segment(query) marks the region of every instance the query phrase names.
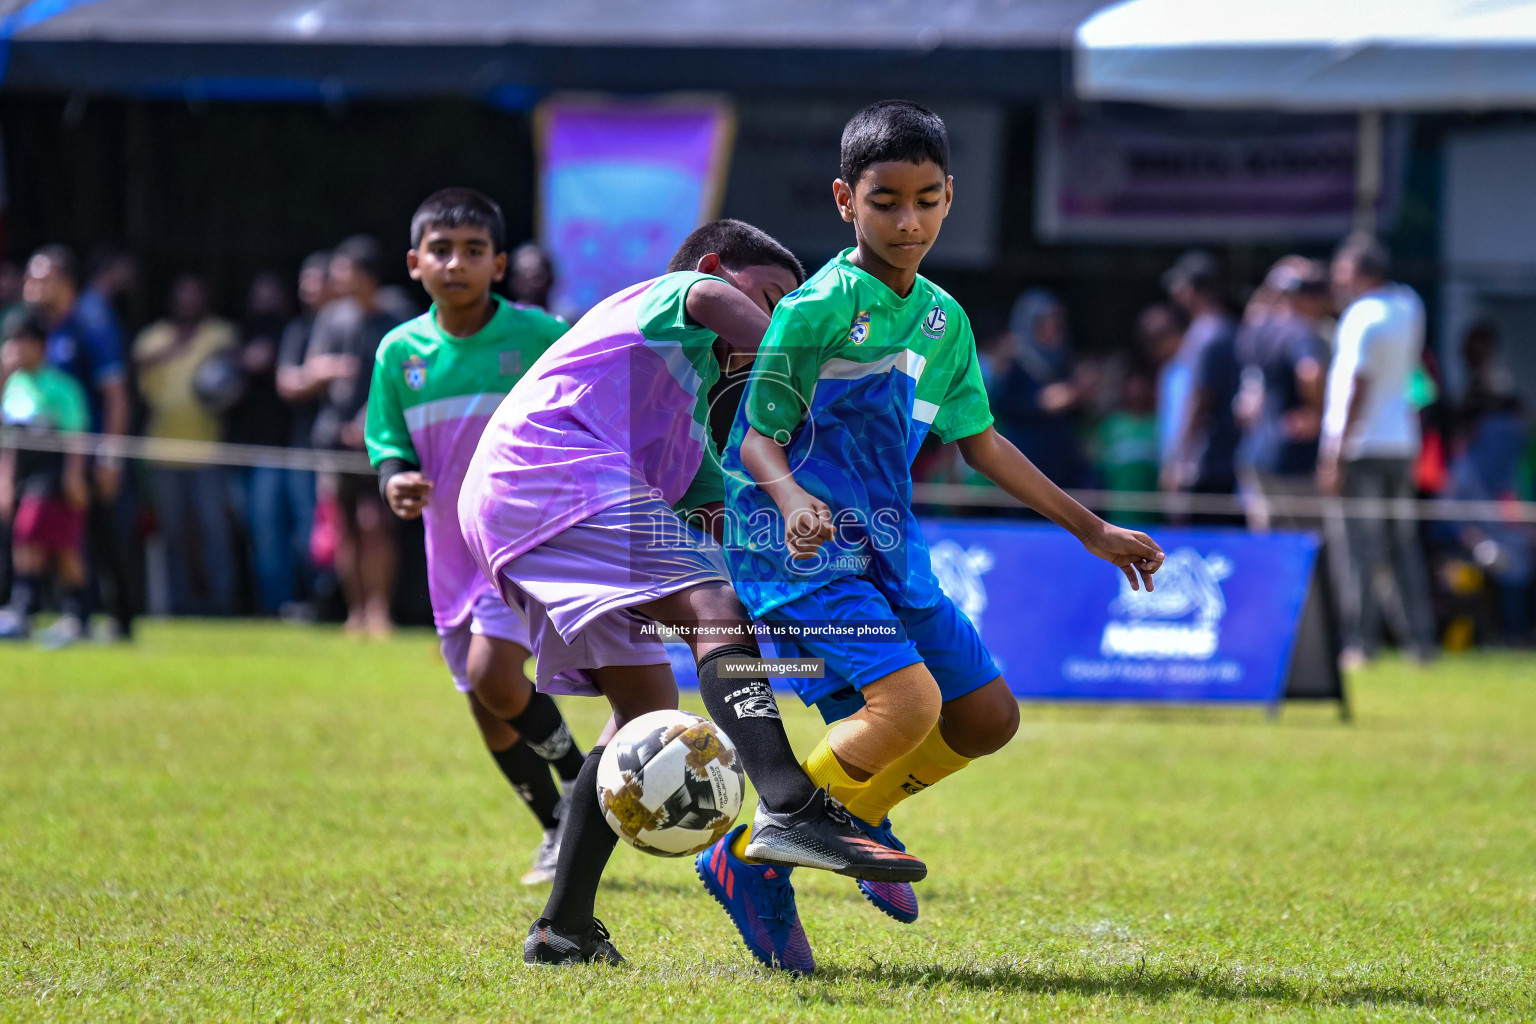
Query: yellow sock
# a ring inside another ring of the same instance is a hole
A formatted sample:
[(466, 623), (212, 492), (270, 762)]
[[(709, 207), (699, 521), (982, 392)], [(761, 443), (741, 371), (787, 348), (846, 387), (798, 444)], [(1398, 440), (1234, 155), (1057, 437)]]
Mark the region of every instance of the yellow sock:
[(732, 855), (750, 864), (756, 864), (760, 862), (746, 855), (746, 847), (750, 839), (752, 828), (751, 822), (748, 822), (746, 827), (737, 835), (730, 845), (730, 851)]
[(830, 746), (829, 732), (801, 765), (815, 786), (826, 788), (833, 797), (846, 805), (864, 791), (869, 782), (854, 780), (843, 767)]
[(887, 817), (896, 804), (964, 768), (972, 760), (953, 751), (941, 736), (940, 726), (936, 725), (918, 747), (901, 757), (870, 779), (853, 799), (844, 801), (851, 813), (866, 822), (877, 824)]

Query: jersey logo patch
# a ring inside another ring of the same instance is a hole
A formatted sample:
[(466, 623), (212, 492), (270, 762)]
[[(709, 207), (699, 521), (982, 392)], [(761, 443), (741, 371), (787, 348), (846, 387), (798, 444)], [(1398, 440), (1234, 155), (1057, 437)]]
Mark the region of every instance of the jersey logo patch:
[(427, 362), (420, 356), (414, 354), (402, 362), (405, 383), (412, 391), (419, 391), (425, 386), (427, 378)]
[(855, 345), (861, 345), (869, 338), (869, 330), (870, 316), (867, 310), (861, 310), (853, 320), (848, 335), (848, 341)]
[(921, 328), (924, 334), (931, 338), (937, 339), (942, 337), (945, 331), (947, 323), (947, 315), (939, 305), (935, 305), (924, 321)]
[(499, 352), (499, 374), (505, 376), (518, 375), (523, 371), (522, 354), (518, 349)]

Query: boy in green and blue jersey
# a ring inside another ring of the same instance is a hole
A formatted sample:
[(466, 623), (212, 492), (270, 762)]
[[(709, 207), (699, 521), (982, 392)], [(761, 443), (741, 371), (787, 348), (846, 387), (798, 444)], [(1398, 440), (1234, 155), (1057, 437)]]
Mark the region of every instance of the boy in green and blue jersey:
[[(906, 101), (884, 101), (859, 112), (845, 128), (834, 196), (841, 217), (854, 225), (857, 245), (836, 257), (776, 307), (723, 459), (728, 522), (741, 531), (726, 547), (735, 588), (753, 617), (768, 625), (784, 656), (825, 659), (824, 678), (791, 680), (802, 699), (835, 724), (803, 765), (812, 781), (845, 805), (873, 840), (899, 851), (887, 814), (894, 805), (1007, 743), (1018, 726), (1018, 705), (973, 626), (938, 586), (912, 505), (911, 463), (928, 431), (955, 443), (969, 466), (1078, 537), (1087, 549), (1123, 570), (1133, 586), (1150, 585), (1163, 553), (1149, 537), (1106, 524), (1055, 486), (994, 429), (969, 322), (956, 300), (916, 272), (953, 200), (946, 128), (934, 113)], [(700, 878), (731, 915), (753, 953), (768, 964), (807, 973), (813, 961), (794, 907), (787, 868), (753, 864), (745, 825), (697, 858)], [(917, 898), (907, 883), (859, 881), (865, 897), (899, 921), (916, 920)], [(895, 633), (888, 641), (847, 640), (846, 629), (862, 625)]]

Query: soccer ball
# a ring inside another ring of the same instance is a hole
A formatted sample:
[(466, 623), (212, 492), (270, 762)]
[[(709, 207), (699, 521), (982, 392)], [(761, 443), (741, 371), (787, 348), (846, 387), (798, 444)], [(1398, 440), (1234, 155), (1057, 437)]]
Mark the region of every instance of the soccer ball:
[(745, 777), (737, 751), (727, 736), (708, 720), (680, 710), (660, 710), (643, 715), (624, 725), (607, 745), (598, 768), (597, 792), (605, 817), (614, 831), (632, 847), (657, 856), (677, 857), (695, 854), (721, 839), (732, 826), (742, 806)]
[(217, 416), (229, 412), (243, 399), (246, 391), (246, 377), (234, 354), (228, 351), (218, 351), (204, 358), (194, 369), (192, 384), (193, 394), (200, 406), (209, 414)]

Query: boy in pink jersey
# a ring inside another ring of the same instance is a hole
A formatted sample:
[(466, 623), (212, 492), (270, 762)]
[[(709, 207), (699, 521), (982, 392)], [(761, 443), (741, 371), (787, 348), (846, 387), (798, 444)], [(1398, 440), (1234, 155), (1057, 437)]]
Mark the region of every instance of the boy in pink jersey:
[[(716, 510), (724, 498), (718, 453), (708, 431), (708, 395), (724, 364), (753, 359), (775, 304), (804, 280), (798, 260), (766, 234), (739, 221), (706, 224), (683, 242), (664, 276), (620, 292), (599, 304), (548, 350), (517, 384), (487, 425), (460, 491), (459, 516), (465, 540), (484, 573), (528, 622), (538, 657), (537, 681), (541, 689), (565, 677), (587, 679), (613, 706), (615, 727), (646, 712), (677, 706), (677, 688), (662, 650), (647, 651), (655, 623), (676, 627), (698, 662), (701, 695), (710, 714), (736, 745), (761, 800), (753, 832), (764, 860), (822, 868), (874, 880), (911, 881), (924, 876), (922, 862), (869, 841), (835, 800), (813, 786), (792, 754), (767, 678), (750, 673), (722, 673), (722, 658), (758, 658), (754, 636), (713, 541), (684, 522), (676, 510)], [(601, 873), (617, 839), (601, 813), (595, 787), (601, 745), (590, 752), (573, 790), (552, 896), (524, 943), (525, 963), (548, 964), (622, 960), (593, 911)]]
[(380, 490), (392, 510), (402, 518), (424, 517), (429, 590), (443, 654), (457, 689), (464, 693), (489, 750), (511, 786), (539, 820), (544, 834), (525, 884), (552, 881), (559, 846), (560, 796), (550, 773), (551, 764), (569, 787), (584, 760), (551, 697), (536, 693), (523, 671), (531, 648), (526, 625), (481, 574), (463, 539), (457, 520), (458, 487), (489, 417), (519, 378), (569, 326), (538, 308), (515, 305), (492, 294), (491, 286), (504, 275), (507, 259), (502, 211), (486, 196), (470, 189), (445, 189), (425, 199), (413, 218), (408, 268), (434, 301), (428, 312), (389, 331), (378, 347), (368, 401), (365, 437), (370, 459), (380, 475)]

